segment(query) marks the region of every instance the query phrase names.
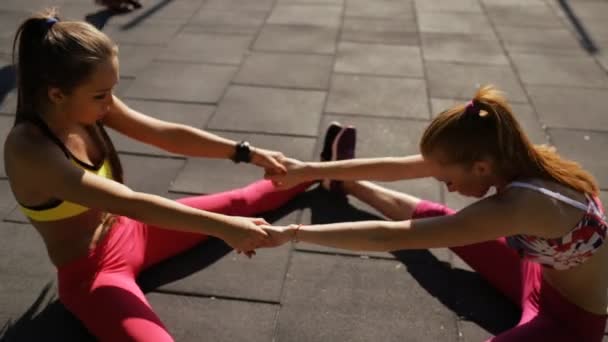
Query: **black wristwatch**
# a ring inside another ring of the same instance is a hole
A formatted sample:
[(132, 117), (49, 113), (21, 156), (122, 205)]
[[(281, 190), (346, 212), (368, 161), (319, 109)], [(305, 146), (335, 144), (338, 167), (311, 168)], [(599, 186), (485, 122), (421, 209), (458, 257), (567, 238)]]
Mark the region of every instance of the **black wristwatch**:
[(249, 142), (247, 141), (240, 141), (235, 147), (235, 152), (232, 158), (232, 160), (236, 163), (244, 162), (249, 163), (251, 160), (251, 147)]

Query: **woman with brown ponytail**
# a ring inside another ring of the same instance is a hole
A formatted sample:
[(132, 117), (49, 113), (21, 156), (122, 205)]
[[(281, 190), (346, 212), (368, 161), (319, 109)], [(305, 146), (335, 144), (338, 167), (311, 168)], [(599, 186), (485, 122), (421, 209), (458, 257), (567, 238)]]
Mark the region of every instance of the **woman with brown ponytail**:
[(130, 137), (172, 152), (197, 157), (230, 158), (237, 162), (250, 162), (274, 174), (285, 172), (280, 153), (251, 147), (246, 141), (238, 143), (195, 128), (154, 119), (130, 108), (114, 95), (112, 90), (118, 79), (118, 48), (106, 35), (84, 22), (59, 21), (53, 11), (28, 18), (18, 29), (14, 44), (17, 48), (18, 101), (15, 124), (4, 145), (5, 166), (11, 187), (21, 209), (44, 240), (50, 259), (58, 269), (59, 300), (101, 341), (173, 341), (172, 337), (153, 310), (134, 279), (140, 272), (150, 266), (196, 245), (210, 236), (218, 237), (237, 250), (251, 255), (256, 247), (264, 243), (268, 236), (260, 227), (266, 221), (251, 216), (277, 208), (305, 189), (306, 184), (284, 191), (277, 191), (270, 181), (259, 181), (240, 189), (212, 195), (191, 197), (176, 201), (132, 190), (123, 184), (120, 160), (105, 130), (106, 126)]
[[(275, 182), (284, 186), (320, 179), (331, 179), (333, 192), (338, 189), (367, 203), (381, 212), (392, 221), (374, 221), (305, 226), (265, 227), (276, 245), (292, 240), (354, 250), (383, 251), (440, 247), (449, 247), (481, 275), (522, 309), (521, 320), (517, 326), (495, 337), (490, 341), (601, 341), (606, 324), (608, 276), (608, 250), (605, 243), (608, 225), (598, 195), (598, 186), (592, 176), (576, 163), (562, 158), (550, 147), (532, 145), (518, 123), (504, 97), (493, 87), (487, 86), (478, 90), (473, 100), (442, 112), (427, 126), (420, 143), (421, 155), (393, 158), (358, 159), (305, 164), (291, 159), (287, 175), (267, 175)], [(432, 176), (447, 186), (448, 191), (483, 198), (492, 186), (497, 192), (457, 212), (442, 205), (390, 190), (357, 179), (388, 181)]]

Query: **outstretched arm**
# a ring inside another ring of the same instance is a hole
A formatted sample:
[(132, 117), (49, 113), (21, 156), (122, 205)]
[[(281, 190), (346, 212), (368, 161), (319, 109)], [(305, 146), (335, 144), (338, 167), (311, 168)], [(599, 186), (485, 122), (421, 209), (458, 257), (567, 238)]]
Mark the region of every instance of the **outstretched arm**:
[(300, 226), (294, 225), (286, 227), (263, 227), (271, 237), (275, 244), (281, 244), (293, 239), (331, 247), (353, 250), (380, 251), (389, 251), (405, 249), (422, 249), (438, 247), (448, 247), (459, 246), (491, 240), (504, 236), (517, 234), (523, 231), (530, 231), (529, 223), (517, 205), (510, 205), (510, 200), (494, 196), (478, 202), (453, 215), (401, 221), (369, 221)]
[[(114, 95), (112, 109), (103, 121), (106, 125), (121, 133), (141, 142), (152, 145), (173, 153), (196, 157), (217, 158), (227, 159), (234, 157), (236, 142), (202, 130), (197, 128), (181, 124), (164, 121), (141, 113), (129, 107)], [(258, 148), (252, 148), (252, 163), (278, 174), (285, 172), (284, 166), (280, 163), (281, 153)]]
[(322, 179), (343, 180), (360, 180), (393, 181), (399, 180), (429, 177), (433, 176), (433, 171), (421, 155), (413, 155), (402, 157), (362, 158), (356, 159), (326, 162), (303, 162), (287, 158), (284, 162), (288, 170), (288, 174), (267, 174), (265, 177), (284, 187), (288, 187), (300, 183)]

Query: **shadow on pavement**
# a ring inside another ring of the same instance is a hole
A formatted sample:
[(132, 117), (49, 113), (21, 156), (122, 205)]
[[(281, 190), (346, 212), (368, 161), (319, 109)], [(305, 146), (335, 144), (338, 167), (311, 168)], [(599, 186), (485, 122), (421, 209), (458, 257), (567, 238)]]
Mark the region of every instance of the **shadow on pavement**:
[[(492, 287), (476, 273), (460, 269), (454, 269), (448, 264), (439, 260), (429, 250), (405, 250), (392, 252), (395, 258), (406, 266), (404, 269), (411, 274), (427, 292), (451, 310), (461, 319), (473, 322), (492, 334), (496, 335), (516, 325), (520, 315), (520, 310), (505, 297)], [(320, 187), (307, 193), (296, 200), (304, 202), (300, 206), (309, 208), (311, 212), (311, 223), (317, 224), (349, 221), (372, 220), (385, 219), (356, 208), (349, 204), (345, 198), (327, 192)]]

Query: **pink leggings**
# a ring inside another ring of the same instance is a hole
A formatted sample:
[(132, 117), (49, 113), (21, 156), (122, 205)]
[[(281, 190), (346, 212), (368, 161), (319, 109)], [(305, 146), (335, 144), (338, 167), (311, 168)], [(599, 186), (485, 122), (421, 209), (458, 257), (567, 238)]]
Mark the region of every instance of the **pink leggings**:
[[(493, 342), (536, 341), (573, 341), (598, 342), (602, 340), (606, 324), (607, 316), (590, 313), (571, 303), (556, 290), (542, 279), (542, 267), (538, 264), (520, 259), (516, 252), (507, 245), (505, 239), (501, 239), (450, 249), (455, 253), (491, 284), (505, 295), (522, 309), (522, 316), (517, 326), (488, 340)], [(453, 214), (454, 211), (440, 204), (422, 200), (415, 209), (412, 218), (418, 218)]]
[[(141, 341), (152, 342), (173, 340), (166, 328), (153, 310), (136, 282), (137, 275), (146, 268), (196, 245), (208, 237), (204, 235), (167, 230), (147, 225), (126, 217), (120, 217), (102, 242), (86, 256), (58, 268), (59, 299), (71, 312), (81, 320), (89, 331), (101, 341)], [(259, 181), (244, 188), (217, 194), (186, 198), (178, 201), (187, 205), (208, 211), (239, 216), (252, 216), (280, 207), (296, 195), (306, 189), (308, 185), (303, 185), (284, 191), (276, 191), (270, 181)]]

